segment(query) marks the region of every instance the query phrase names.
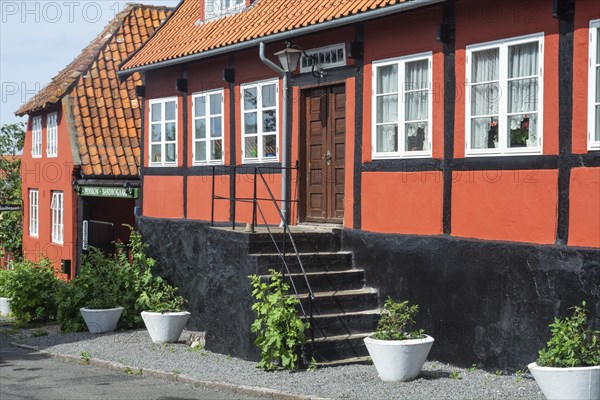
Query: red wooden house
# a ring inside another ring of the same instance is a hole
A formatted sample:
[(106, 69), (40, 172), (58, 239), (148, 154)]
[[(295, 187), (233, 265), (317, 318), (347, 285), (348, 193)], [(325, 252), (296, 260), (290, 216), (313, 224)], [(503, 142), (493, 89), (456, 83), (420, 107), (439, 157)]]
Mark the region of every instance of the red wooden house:
[(16, 112), (17, 116), (29, 115), (21, 168), (24, 204), (23, 223), (23, 251), (26, 258), (34, 261), (45, 256), (53, 260), (60, 277), (67, 279), (74, 276), (78, 258), (90, 245), (109, 246), (112, 240), (128, 240), (128, 228), (121, 227), (123, 223), (135, 224), (134, 211), (139, 181), (141, 105), (134, 87), (142, 82), (140, 74), (134, 74), (126, 80), (118, 81), (117, 66), (153, 33), (169, 13), (168, 8), (137, 5), (130, 5), (117, 15), (95, 39), (64, 69), (45, 87)]
[[(152, 38), (121, 65), (121, 78), (141, 72), (145, 91), (143, 118), (141, 212), (137, 222), (164, 270), (190, 300), (193, 327), (206, 330), (208, 348), (247, 357), (255, 356), (248, 331), (251, 320), (248, 275), (278, 264), (279, 257), (264, 229), (251, 233), (225, 228), (237, 224), (279, 225), (278, 203), (292, 227), (315, 299), (301, 293), (303, 304), (313, 307), (313, 347), (322, 361), (364, 356), (360, 339), (373, 330), (379, 304), (389, 295), (418, 302), (422, 310), (420, 321), (437, 340), (431, 355), (443, 360), (516, 368), (533, 359), (547, 337), (547, 323), (585, 298), (592, 309), (592, 324), (600, 325), (600, 87), (600, 8), (595, 1), (507, 1), (377, 0), (222, 1), (184, 0)], [(288, 48), (301, 51), (299, 66), (287, 73), (278, 68), (275, 54)], [(309, 291), (301, 270), (292, 270), (302, 293)], [(297, 268), (294, 256), (282, 257)], [(278, 241), (285, 235), (270, 227)]]

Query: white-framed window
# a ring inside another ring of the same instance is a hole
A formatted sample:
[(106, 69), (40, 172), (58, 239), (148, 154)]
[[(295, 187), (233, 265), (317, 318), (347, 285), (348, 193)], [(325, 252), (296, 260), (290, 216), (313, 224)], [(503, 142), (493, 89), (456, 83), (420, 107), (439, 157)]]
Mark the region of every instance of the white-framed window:
[(205, 0), (204, 3), (205, 19), (210, 19), (218, 17), (224, 15), (235, 13), (241, 11), (245, 6), (245, 0)]
[(31, 154), (33, 158), (38, 158), (42, 156), (42, 116), (37, 116), (32, 118), (32, 145)]
[(34, 237), (38, 237), (39, 233), (39, 191), (36, 189), (30, 189), (29, 192), (29, 235)]
[(193, 139), (193, 160), (194, 164), (223, 163), (224, 157), (223, 137), (224, 121), (223, 117), (224, 113), (223, 89), (209, 91), (192, 95), (193, 119), (194, 132)]
[(588, 99), (588, 150), (600, 150), (600, 20), (592, 20), (590, 24), (589, 51), (589, 67), (588, 78), (589, 82)]
[(63, 192), (55, 191), (52, 192), (51, 209), (51, 214), (52, 218), (51, 225), (51, 234), (52, 242), (62, 244), (63, 242), (64, 209), (63, 206)]
[(149, 154), (150, 166), (175, 166), (177, 162), (177, 97), (150, 100), (150, 130), (150, 139)]
[(543, 134), (543, 33), (469, 46), (466, 50), (466, 123), (465, 127), (466, 141), (466, 155), (496, 155), (541, 154)]
[(56, 157), (58, 148), (58, 141), (57, 112), (48, 114), (47, 120), (47, 144), (46, 151), (47, 157)]
[(430, 52), (377, 62), (373, 62), (372, 136), (373, 140), (372, 153), (374, 159), (406, 157), (431, 157), (432, 153), (431, 129), (432, 117), (432, 103), (431, 99), (432, 79), (432, 54)]
[(272, 80), (268, 81), (241, 85), (242, 107), (242, 148), (243, 162), (269, 162), (278, 160), (279, 128), (278, 113), (279, 109), (278, 88), (278, 80)]

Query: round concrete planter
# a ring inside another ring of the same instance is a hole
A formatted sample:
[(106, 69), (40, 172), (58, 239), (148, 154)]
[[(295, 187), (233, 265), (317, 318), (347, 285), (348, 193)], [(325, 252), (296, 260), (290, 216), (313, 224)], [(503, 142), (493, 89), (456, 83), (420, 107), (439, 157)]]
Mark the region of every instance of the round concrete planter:
[(432, 337), (425, 335), (426, 337), (422, 339), (398, 340), (380, 340), (369, 337), (364, 339), (365, 344), (381, 379), (385, 382), (400, 382), (412, 380), (418, 377), (425, 361), (434, 341)]
[(535, 379), (546, 398), (549, 400), (567, 399), (572, 400), (600, 400), (600, 366), (559, 368), (555, 367), (544, 367), (538, 366), (535, 362), (528, 365), (529, 370)]
[(177, 342), (190, 316), (190, 312), (167, 312), (163, 313), (153, 312), (148, 312), (144, 311), (141, 314), (146, 327), (153, 342), (158, 344), (167, 343), (172, 343)]
[(123, 310), (123, 307), (119, 307), (108, 309), (92, 309), (83, 307), (85, 308), (79, 308), (90, 333), (100, 333), (111, 332), (115, 329)]
[(7, 316), (10, 314), (10, 305), (11, 299), (3, 297), (0, 297), (0, 313), (1, 315), (6, 317)]

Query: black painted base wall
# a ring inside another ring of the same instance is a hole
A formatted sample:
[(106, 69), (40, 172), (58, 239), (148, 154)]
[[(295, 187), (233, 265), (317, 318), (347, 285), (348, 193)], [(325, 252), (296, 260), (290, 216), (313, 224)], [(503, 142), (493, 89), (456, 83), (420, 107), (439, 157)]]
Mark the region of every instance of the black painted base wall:
[(365, 269), (366, 285), (380, 289), (380, 303), (389, 295), (396, 299), (407, 299), (420, 305), (419, 324), (436, 339), (429, 358), (461, 365), (479, 364), (491, 368), (520, 369), (536, 359), (538, 349), (544, 346), (550, 335), (548, 327), (554, 317), (570, 314), (567, 309), (586, 299), (593, 327), (600, 328), (600, 250), (472, 240), (446, 237), (431, 237), (378, 234), (355, 230), (344, 230), (342, 234), (342, 249), (354, 251), (355, 267)]

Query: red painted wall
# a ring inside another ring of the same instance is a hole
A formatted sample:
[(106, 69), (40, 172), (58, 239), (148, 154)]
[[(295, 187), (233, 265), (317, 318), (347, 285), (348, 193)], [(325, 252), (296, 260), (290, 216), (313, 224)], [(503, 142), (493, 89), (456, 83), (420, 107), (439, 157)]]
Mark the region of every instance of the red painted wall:
[(161, 218), (183, 218), (183, 177), (179, 176), (145, 176), (143, 184), (143, 211), (145, 216)]
[[(69, 279), (67, 275), (60, 273), (60, 259), (71, 260), (73, 273), (75, 271), (76, 257), (76, 196), (72, 188), (73, 172), (73, 160), (66, 119), (63, 114), (61, 109), (58, 105), (56, 108), (47, 110), (40, 114), (30, 115), (26, 130), (26, 137), (22, 159), (21, 174), (23, 182), (22, 194), (24, 203), (23, 218), (23, 250), (26, 258), (33, 261), (37, 261), (41, 258), (46, 257), (53, 261), (58, 276), (64, 279)], [(62, 191), (64, 205), (63, 244), (52, 243), (51, 236), (51, 205), (52, 191)], [(48, 158), (46, 154), (47, 136), (47, 114), (58, 110), (58, 148), (57, 157)], [(42, 115), (42, 158), (31, 158), (32, 139), (31, 130), (32, 116)], [(37, 189), (39, 193), (38, 217), (39, 223), (37, 238), (29, 235), (29, 189)]]
[[(211, 221), (212, 181), (212, 176), (188, 176), (187, 190), (188, 198), (187, 218), (207, 221)], [(214, 217), (215, 221), (224, 222), (229, 221), (229, 210), (230, 204), (229, 200), (215, 200), (214, 204), (215, 208), (215, 213)], [(230, 197), (229, 183), (230, 181), (229, 176), (215, 176), (215, 195), (227, 198)]]
[(600, 168), (575, 168), (571, 171), (570, 212), (569, 237), (568, 244), (573, 246), (600, 247)]

